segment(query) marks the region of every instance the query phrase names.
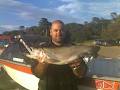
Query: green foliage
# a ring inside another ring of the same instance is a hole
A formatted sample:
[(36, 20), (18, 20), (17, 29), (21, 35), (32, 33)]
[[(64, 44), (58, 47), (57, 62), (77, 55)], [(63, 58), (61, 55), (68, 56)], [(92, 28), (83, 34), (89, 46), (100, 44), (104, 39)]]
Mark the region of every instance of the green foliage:
[(112, 23), (114, 24), (110, 24), (108, 27), (108, 29), (104, 30), (103, 31), (101, 35), (102, 38), (105, 39), (120, 39), (120, 24)]
[(65, 24), (65, 29), (69, 31), (71, 34), (71, 40), (74, 42), (80, 42), (84, 40), (85, 40), (85, 36), (83, 35), (85, 35), (83, 31), (83, 25), (82, 24), (72, 23), (68, 23), (70, 24)]
[(43, 35), (48, 36), (49, 35), (49, 31), (51, 23), (45, 18), (41, 18), (40, 22), (39, 20), (39, 24), (38, 28), (40, 29), (37, 29), (41, 31), (41, 35), (45, 36)]
[[(112, 19), (107, 19), (95, 17), (93, 17), (91, 22), (84, 21), (86, 22), (84, 24), (74, 23), (69, 23), (65, 24), (65, 29), (69, 31), (70, 33), (72, 42), (78, 42), (76, 43), (82, 42), (88, 40), (92, 40), (100, 38), (103, 39), (120, 39), (120, 15), (117, 15), (117, 13), (113, 12), (111, 14)], [(39, 22), (38, 21), (38, 26), (33, 26), (26, 28), (24, 26), (20, 26), (19, 29), (20, 30), (14, 30), (10, 32), (5, 32), (2, 34), (10, 35), (27, 34), (31, 34), (43, 36), (48, 37), (49, 35), (49, 33), (51, 22), (49, 22), (47, 18), (41, 18)]]

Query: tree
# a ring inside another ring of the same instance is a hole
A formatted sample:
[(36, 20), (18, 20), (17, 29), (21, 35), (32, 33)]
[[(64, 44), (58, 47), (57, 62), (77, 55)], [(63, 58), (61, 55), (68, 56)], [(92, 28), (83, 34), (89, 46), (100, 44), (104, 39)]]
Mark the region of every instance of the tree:
[(68, 30), (71, 34), (71, 38), (72, 42), (80, 42), (85, 40), (85, 36), (83, 30), (83, 25), (82, 24), (74, 23), (67, 23), (69, 24), (65, 24), (65, 29)]
[(105, 39), (120, 39), (120, 24), (113, 23), (109, 25), (108, 29), (104, 30), (103, 31), (101, 35), (102, 38)]
[(99, 23), (100, 19), (97, 17), (93, 17), (92, 19), (92, 23)]
[(39, 29), (41, 29), (42, 34), (46, 36), (50, 35), (49, 34), (49, 28), (51, 24), (46, 18), (41, 18), (41, 20), (39, 22)]
[(31, 26), (32, 27), (29, 27), (27, 32), (29, 33), (27, 34), (37, 34), (41, 35), (41, 32), (37, 26)]
[(83, 28), (86, 40), (88, 40), (92, 39), (93, 33), (92, 27), (89, 25), (84, 25), (84, 30)]
[(112, 12), (111, 15), (113, 21), (115, 21), (116, 20), (118, 16), (116, 12)]

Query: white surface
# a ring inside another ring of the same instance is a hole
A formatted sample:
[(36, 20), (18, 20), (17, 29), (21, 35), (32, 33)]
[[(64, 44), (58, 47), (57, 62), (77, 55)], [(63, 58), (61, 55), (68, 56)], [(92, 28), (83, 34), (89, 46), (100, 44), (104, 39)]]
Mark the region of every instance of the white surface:
[(19, 71), (16, 70), (5, 65), (3, 67), (11, 78), (19, 84), (25, 88), (29, 90), (38, 90), (38, 85), (39, 79), (33, 75), (31, 74), (26, 73)]
[(22, 62), (24, 62), (24, 59), (13, 57), (13, 61)]

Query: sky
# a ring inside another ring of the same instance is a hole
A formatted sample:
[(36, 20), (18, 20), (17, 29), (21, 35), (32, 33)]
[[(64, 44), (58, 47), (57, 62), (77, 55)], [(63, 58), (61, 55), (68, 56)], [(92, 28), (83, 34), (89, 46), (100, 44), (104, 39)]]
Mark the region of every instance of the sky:
[(24, 26), (28, 27), (38, 25), (38, 21), (42, 18), (46, 18), (50, 21), (52, 21), (56, 19), (59, 19), (65, 22), (66, 23), (70, 23), (74, 22), (79, 23), (83, 23), (84, 21), (88, 21), (92, 20), (92, 17), (106, 18), (110, 19), (111, 18), (110, 13), (112, 12), (116, 12), (118, 15), (120, 12), (120, 0), (0, 0), (0, 33), (7, 31), (18, 29), (19, 26)]

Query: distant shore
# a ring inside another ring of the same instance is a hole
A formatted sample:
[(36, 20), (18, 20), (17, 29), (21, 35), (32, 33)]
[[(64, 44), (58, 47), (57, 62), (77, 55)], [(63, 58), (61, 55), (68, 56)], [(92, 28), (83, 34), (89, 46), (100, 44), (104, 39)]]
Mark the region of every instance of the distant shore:
[[(120, 59), (120, 46), (100, 46), (100, 49), (98, 53), (99, 55), (107, 58), (115, 58)], [(92, 46), (93, 45), (94, 47), (94, 44), (95, 46), (94, 41), (87, 41), (83, 43), (78, 43), (78, 45), (88, 45)]]
[(104, 46), (100, 46), (100, 51), (97, 53), (101, 56), (111, 58), (120, 58), (120, 46), (110, 46), (106, 47)]

